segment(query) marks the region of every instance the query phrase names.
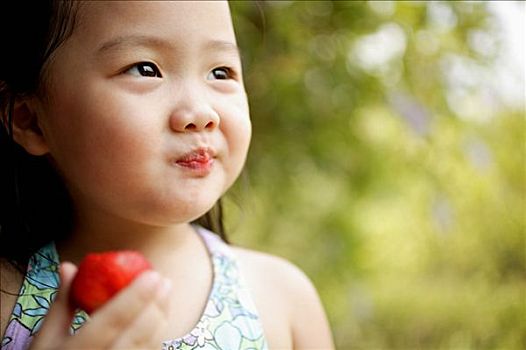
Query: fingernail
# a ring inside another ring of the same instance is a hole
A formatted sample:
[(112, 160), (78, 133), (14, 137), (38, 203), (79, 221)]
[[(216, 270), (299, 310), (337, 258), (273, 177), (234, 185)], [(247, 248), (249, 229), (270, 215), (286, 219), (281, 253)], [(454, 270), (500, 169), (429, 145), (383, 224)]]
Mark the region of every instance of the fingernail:
[(159, 288), (158, 287), (162, 278), (158, 272), (154, 271), (146, 271), (140, 276), (138, 277), (141, 279), (140, 284), (144, 285), (145, 286), (149, 289)]
[(162, 281), (161, 281), (158, 293), (158, 295), (160, 299), (164, 299), (167, 298), (171, 291), (172, 287), (172, 282), (170, 279), (166, 278), (162, 278)]

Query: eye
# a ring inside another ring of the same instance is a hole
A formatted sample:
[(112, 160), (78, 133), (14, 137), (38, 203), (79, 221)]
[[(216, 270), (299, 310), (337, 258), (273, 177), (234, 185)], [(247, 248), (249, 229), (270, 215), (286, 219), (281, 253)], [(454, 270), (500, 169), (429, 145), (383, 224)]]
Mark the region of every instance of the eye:
[(233, 79), (234, 78), (234, 74), (233, 70), (227, 67), (219, 67), (214, 69), (208, 74), (207, 79), (210, 80), (216, 79), (221, 80)]
[(125, 73), (131, 74), (135, 76), (148, 77), (156, 77), (161, 78), (162, 76), (158, 68), (154, 63), (148, 62), (141, 62), (136, 64), (135, 64), (125, 71)]

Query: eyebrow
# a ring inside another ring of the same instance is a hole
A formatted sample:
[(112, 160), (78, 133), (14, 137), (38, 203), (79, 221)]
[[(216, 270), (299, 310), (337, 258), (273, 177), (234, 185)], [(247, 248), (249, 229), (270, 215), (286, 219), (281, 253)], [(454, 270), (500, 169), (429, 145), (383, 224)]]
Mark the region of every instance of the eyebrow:
[(214, 50), (229, 51), (236, 54), (240, 56), (240, 50), (238, 46), (236, 44), (229, 41), (219, 40), (209, 40), (204, 44), (205, 49), (210, 50)]
[[(141, 35), (128, 35), (126, 36), (119, 36), (103, 43), (97, 51), (97, 54), (103, 54), (110, 51), (128, 47), (139, 47), (164, 48), (173, 48), (173, 45), (161, 38), (155, 36)], [(208, 40), (202, 47), (203, 51), (210, 51), (219, 50), (233, 53), (239, 56), (241, 56), (238, 46), (232, 42), (224, 40)]]
[(102, 54), (114, 50), (129, 47), (135, 47), (139, 46), (148, 47), (167, 47), (171, 46), (165, 41), (159, 38), (154, 36), (138, 35), (130, 35), (126, 36), (119, 36), (109, 40), (102, 44), (97, 51), (98, 54)]

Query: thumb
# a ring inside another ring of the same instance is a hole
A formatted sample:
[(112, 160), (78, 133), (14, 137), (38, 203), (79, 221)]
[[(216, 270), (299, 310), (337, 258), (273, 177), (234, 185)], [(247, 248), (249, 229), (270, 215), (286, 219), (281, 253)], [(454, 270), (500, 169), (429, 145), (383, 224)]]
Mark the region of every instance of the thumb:
[(32, 349), (43, 348), (51, 348), (56, 346), (62, 342), (65, 338), (69, 336), (69, 328), (76, 309), (71, 304), (69, 294), (72, 280), (77, 271), (77, 267), (68, 261), (60, 264), (59, 268), (60, 280), (61, 281), (57, 295), (48, 312), (41, 329), (35, 339)]

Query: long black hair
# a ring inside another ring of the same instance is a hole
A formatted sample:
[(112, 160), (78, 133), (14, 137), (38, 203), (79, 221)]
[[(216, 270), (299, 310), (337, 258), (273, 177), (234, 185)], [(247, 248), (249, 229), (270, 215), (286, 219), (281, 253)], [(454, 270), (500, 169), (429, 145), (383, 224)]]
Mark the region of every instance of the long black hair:
[[(55, 0), (21, 1), (9, 0), (2, 4), (0, 15), (0, 165), (0, 257), (22, 269), (31, 255), (43, 245), (48, 242), (65, 238), (71, 233), (73, 222), (73, 207), (70, 197), (60, 176), (51, 164), (47, 156), (32, 156), (14, 141), (12, 117), (15, 101), (26, 96), (42, 94), (46, 77), (46, 67), (56, 49), (72, 34), (77, 20), (80, 2)], [(217, 233), (223, 240), (227, 241), (222, 219), (222, 208), (220, 199), (213, 208), (195, 222)]]

